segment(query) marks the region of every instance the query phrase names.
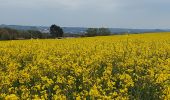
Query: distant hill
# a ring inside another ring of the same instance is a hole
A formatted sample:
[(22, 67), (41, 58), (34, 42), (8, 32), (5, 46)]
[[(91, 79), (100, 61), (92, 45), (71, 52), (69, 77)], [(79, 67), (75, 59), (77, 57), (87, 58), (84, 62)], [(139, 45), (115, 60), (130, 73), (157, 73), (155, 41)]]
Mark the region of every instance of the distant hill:
[(120, 28), (110, 28), (111, 32), (114, 33), (120, 34), (121, 33), (140, 33), (153, 32), (166, 32), (170, 31), (169, 29), (134, 29)]
[[(152, 32), (169, 32), (170, 30), (170, 29), (136, 29), (120, 28), (109, 28), (111, 32), (115, 34), (128, 33), (137, 33)], [(8, 25), (2, 24), (1, 26), (0, 24), (0, 28), (4, 28), (4, 27), (20, 30), (38, 30), (42, 32), (47, 33), (49, 32), (49, 27), (47, 26), (29, 26), (13, 25)], [(65, 33), (76, 34), (74, 33), (78, 34), (82, 34), (85, 33), (88, 28), (80, 27), (62, 27)]]

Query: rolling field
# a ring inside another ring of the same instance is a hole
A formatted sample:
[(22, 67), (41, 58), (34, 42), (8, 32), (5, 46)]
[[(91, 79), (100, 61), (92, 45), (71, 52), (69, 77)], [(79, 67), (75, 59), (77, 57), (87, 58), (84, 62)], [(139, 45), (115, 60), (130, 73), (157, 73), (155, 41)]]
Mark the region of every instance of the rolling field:
[(150, 33), (146, 34), (138, 34), (126, 35), (106, 36), (101, 37), (79, 38), (68, 39), (34, 40), (27, 40), (5, 41), (0, 41), (0, 99), (15, 100), (19, 99), (26, 100), (33, 99), (72, 100), (79, 100), (83, 99), (92, 100), (98, 99), (105, 100), (115, 99), (116, 100), (170, 100), (170, 33)]

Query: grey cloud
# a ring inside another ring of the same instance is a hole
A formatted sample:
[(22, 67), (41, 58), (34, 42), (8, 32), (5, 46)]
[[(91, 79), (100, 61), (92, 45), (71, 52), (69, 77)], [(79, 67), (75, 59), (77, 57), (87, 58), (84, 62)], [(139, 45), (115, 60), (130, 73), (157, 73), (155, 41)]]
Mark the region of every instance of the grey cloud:
[(59, 24), (63, 26), (73, 26), (98, 27), (102, 26), (115, 27), (119, 27), (142, 28), (157, 28), (162, 27), (160, 28), (170, 27), (170, 22), (168, 19), (170, 16), (169, 12), (170, 6), (169, 8), (170, 0), (0, 0), (0, 11), (1, 15), (0, 20), (0, 24), (18, 24), (41, 25), (49, 25), (54, 23)]

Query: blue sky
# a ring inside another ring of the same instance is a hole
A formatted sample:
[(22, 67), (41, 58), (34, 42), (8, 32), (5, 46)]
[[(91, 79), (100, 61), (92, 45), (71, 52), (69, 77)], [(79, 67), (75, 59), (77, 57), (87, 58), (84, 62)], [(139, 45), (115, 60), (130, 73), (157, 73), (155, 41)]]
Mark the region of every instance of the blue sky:
[(78, 27), (76, 26), (85, 27), (105, 27), (128, 28), (170, 28), (170, 0), (0, 0), (0, 24), (31, 25), (39, 25), (48, 26), (52, 24), (56, 24), (62, 26), (69, 26)]

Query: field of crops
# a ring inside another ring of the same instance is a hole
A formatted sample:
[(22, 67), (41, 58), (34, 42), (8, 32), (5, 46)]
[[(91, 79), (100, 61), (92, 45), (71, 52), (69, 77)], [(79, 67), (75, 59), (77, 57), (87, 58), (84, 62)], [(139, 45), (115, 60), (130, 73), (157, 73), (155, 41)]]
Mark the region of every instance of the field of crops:
[(28, 99), (39, 99), (66, 100), (64, 99), (72, 100), (88, 99), (86, 100), (102, 99), (107, 100), (111, 99), (122, 100), (170, 100), (170, 33), (157, 33), (155, 34), (123, 35), (83, 38), (67, 39), (35, 40), (28, 40), (6, 41), (0, 41), (0, 99), (14, 100), (21, 99), (23, 100)]

